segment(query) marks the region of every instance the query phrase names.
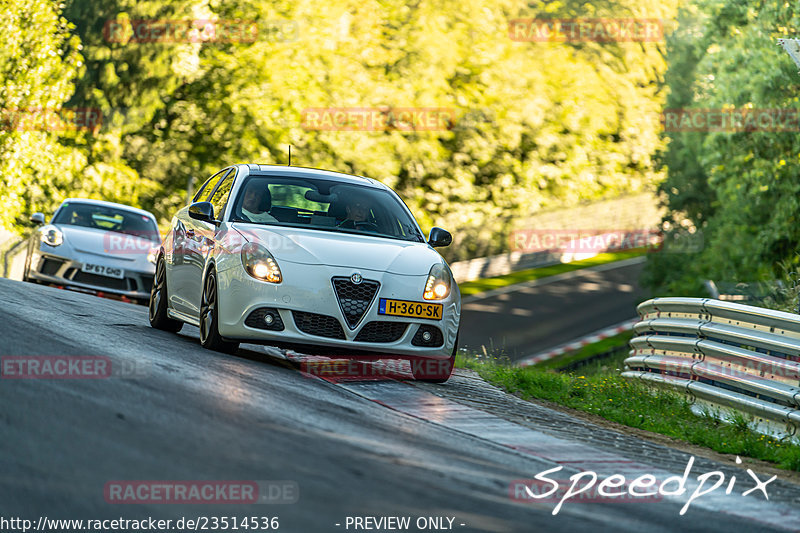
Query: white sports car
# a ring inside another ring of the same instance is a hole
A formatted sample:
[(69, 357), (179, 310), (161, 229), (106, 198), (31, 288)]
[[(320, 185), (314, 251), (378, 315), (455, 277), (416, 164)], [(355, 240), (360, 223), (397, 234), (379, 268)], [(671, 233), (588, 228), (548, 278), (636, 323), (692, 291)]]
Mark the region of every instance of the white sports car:
[(147, 211), (120, 204), (96, 200), (69, 198), (60, 205), (49, 224), (45, 224), (45, 216), (36, 212), (30, 219), (41, 226), (29, 239), (23, 277), (25, 281), (54, 285), (80, 291), (112, 296), (141, 303), (148, 303), (155, 269), (155, 257), (162, 243), (155, 217)]
[(441, 365), (411, 365), (415, 379), (442, 382), (449, 378), (455, 357), (460, 316), (460, 294), (448, 265), (433, 247), (450, 245), (451, 235), (441, 228), (433, 228), (427, 241), (410, 211), (394, 191), (373, 179), (320, 170), (295, 167), (242, 164), (226, 168), (208, 179), (195, 196), (192, 204), (178, 211), (156, 260), (156, 275), (150, 299), (149, 316), (152, 327), (177, 332), (185, 322), (199, 327), (203, 347), (231, 353), (242, 342), (313, 349), (316, 354), (382, 355), (397, 358), (437, 360)]

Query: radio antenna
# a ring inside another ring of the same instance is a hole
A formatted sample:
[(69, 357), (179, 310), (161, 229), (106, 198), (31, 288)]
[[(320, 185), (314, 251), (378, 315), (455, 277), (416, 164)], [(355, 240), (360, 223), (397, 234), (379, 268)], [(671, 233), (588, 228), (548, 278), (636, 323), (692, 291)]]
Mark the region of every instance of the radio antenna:
[(288, 166), (291, 166), (292, 164), (291, 153), (292, 145), (290, 144), (288, 145), (289, 151), (289, 157)]

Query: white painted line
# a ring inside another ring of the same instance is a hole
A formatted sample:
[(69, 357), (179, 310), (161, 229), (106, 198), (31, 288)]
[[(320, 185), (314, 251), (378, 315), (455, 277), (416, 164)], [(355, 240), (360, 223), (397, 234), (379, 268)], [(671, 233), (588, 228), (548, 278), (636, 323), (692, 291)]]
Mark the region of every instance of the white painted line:
[(473, 302), (485, 299), (531, 287), (544, 285), (578, 277), (592, 273), (608, 271), (641, 263), (646, 260), (646, 256), (640, 256), (632, 258), (580, 269), (534, 280), (523, 282), (465, 297), (462, 300), (462, 305), (466, 305)]
[(540, 352), (524, 357), (517, 362), (517, 366), (529, 366), (554, 358), (567, 352), (576, 350), (588, 344), (596, 342), (606, 338), (632, 329), (635, 324), (641, 320), (639, 318), (635, 318), (604, 328), (586, 336), (569, 342), (548, 350)]

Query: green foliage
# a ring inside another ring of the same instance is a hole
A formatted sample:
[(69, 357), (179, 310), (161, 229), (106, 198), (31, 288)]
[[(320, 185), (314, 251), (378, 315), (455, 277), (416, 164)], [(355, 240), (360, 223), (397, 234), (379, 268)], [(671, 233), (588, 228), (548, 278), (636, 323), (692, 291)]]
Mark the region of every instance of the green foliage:
[(0, 129), (0, 185), (4, 193), (0, 196), (0, 224), (9, 228), (19, 224), (38, 207), (44, 209), (51, 207), (57, 196), (71, 181), (71, 172), (80, 162), (80, 154), (71, 151), (59, 142), (59, 132), (48, 130), (41, 121), (37, 127), (33, 125), (34, 118), (57, 110), (71, 95), (73, 88), (72, 83), (80, 58), (75, 49), (78, 40), (70, 37), (67, 23), (49, 0), (1, 0), (0, 7), (4, 15), (0, 21), (0, 107), (3, 112), (4, 127)]
[[(623, 17), (671, 18), (676, 0), (664, 4), (649, 0), (530, 2), (463, 0), (357, 2), (352, 0), (282, 2), (161, 0), (152, 2), (68, 0), (64, 9), (71, 37), (53, 20), (39, 20), (29, 29), (51, 34), (64, 71), (55, 103), (102, 110), (103, 128), (72, 133), (59, 141), (66, 151), (46, 150), (52, 159), (75, 160), (69, 173), (41, 170), (50, 203), (68, 194), (93, 195), (140, 205), (166, 218), (185, 202), (186, 190), (223, 166), (237, 162), (286, 163), (287, 144), (293, 144), (296, 164), (363, 174), (398, 188), (426, 230), (438, 224), (454, 232), (454, 245), (444, 251), (454, 260), (506, 251), (511, 221), (550, 208), (643, 189), (661, 178), (652, 156), (662, 145), (656, 120), (663, 100), (660, 83), (665, 67), (662, 43), (517, 43), (508, 36), (508, 22), (514, 18)], [(308, 129), (302, 122), (304, 109), (323, 108), (445, 108), (453, 111), (453, 124), (436, 131), (328, 131)], [(251, 42), (137, 42), (129, 28), (111, 40), (107, 25), (142, 20), (216, 19), (257, 23), (259, 37)], [(34, 190), (24, 204), (41, 203), (44, 192)], [(52, 2), (37, 0), (35, 4), (55, 14)], [(84, 63), (76, 63), (79, 47)], [(13, 217), (25, 210), (18, 205)]]
[[(762, 131), (720, 132), (667, 132), (668, 146), (662, 161), (669, 173), (660, 188), (669, 211), (666, 220), (666, 229), (696, 228), (703, 232), (705, 247), (700, 253), (653, 256), (647, 269), (648, 281), (659, 294), (701, 295), (703, 278), (732, 282), (748, 282), (780, 278), (788, 265), (797, 270), (798, 257), (795, 253), (800, 242), (800, 228), (798, 224), (800, 182), (796, 176), (800, 158), (800, 140), (796, 132)], [(670, 91), (666, 108), (723, 109), (729, 108), (778, 109), (799, 109), (800, 79), (791, 58), (775, 43), (778, 37), (795, 36), (800, 24), (800, 13), (794, 3), (727, 0), (703, 0), (682, 10), (678, 19), (678, 30), (668, 38), (668, 67), (666, 78)]]

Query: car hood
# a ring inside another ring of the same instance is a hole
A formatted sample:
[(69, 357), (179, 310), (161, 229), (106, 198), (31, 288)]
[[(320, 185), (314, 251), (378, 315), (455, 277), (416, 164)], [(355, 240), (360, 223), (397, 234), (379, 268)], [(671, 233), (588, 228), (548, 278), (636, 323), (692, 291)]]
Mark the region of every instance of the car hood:
[(57, 227), (63, 232), (66, 243), (77, 252), (132, 261), (145, 261), (150, 250), (160, 245), (148, 239), (133, 235), (129, 235), (105, 230), (88, 228), (70, 225), (58, 225)]
[(236, 224), (236, 228), (247, 241), (263, 244), (279, 262), (284, 261), (306, 264), (313, 264), (381, 271), (404, 275), (427, 275), (432, 265), (443, 262), (442, 257), (427, 244), (351, 234), (283, 227), (274, 229), (248, 224)]

